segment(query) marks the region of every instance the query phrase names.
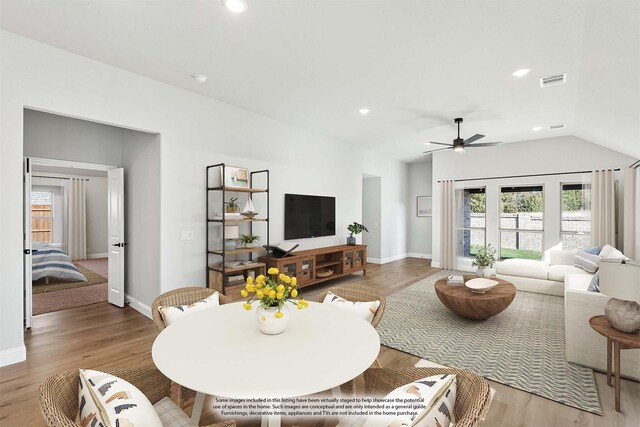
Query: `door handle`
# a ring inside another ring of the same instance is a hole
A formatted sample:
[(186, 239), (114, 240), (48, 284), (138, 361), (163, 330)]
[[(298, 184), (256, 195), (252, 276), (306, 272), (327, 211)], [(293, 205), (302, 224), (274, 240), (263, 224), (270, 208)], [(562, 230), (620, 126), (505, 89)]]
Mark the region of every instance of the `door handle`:
[(121, 243), (114, 244), (111, 246), (118, 247), (123, 247), (127, 245), (128, 244), (123, 242)]

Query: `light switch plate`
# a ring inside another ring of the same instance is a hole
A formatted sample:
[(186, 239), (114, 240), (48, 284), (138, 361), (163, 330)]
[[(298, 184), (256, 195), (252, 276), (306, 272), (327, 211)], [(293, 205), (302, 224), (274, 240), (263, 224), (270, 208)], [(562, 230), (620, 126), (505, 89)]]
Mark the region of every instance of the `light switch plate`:
[(181, 232), (181, 240), (185, 241), (186, 240), (193, 240), (194, 236), (194, 231), (190, 230), (184, 230), (182, 231)]

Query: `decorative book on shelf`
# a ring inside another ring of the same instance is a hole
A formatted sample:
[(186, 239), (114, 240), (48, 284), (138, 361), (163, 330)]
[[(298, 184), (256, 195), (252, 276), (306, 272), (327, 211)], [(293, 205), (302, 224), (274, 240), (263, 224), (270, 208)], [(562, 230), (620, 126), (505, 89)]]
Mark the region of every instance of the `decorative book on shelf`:
[(277, 258), (281, 258), (293, 255), (292, 254), (292, 251), (298, 247), (298, 244), (288, 243), (283, 242), (277, 245), (265, 245), (264, 248), (268, 250), (273, 257)]

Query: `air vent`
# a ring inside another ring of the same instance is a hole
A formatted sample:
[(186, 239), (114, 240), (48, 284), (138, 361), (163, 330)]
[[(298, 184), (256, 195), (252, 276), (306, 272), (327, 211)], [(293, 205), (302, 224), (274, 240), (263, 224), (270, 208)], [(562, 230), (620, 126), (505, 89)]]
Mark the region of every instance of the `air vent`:
[(558, 124), (554, 125), (550, 125), (549, 128), (551, 130), (561, 129), (565, 127), (565, 125), (563, 124)]
[(540, 87), (542, 88), (555, 85), (562, 84), (566, 83), (567, 77), (567, 73), (561, 73), (563, 74), (558, 74), (540, 78)]

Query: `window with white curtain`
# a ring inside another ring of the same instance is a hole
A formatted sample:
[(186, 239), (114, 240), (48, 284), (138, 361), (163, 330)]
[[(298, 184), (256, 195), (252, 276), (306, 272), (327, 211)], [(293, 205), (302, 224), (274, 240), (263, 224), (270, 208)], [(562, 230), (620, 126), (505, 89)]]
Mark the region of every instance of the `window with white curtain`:
[(562, 246), (564, 250), (568, 250), (590, 246), (591, 234), (591, 184), (561, 184), (561, 195), (562, 199), (561, 208), (561, 225), (560, 230)]
[(456, 222), (457, 234), (457, 255), (460, 257), (474, 257), (478, 250), (486, 245), (486, 187), (480, 187), (476, 188), (456, 189), (456, 206), (457, 218)]

